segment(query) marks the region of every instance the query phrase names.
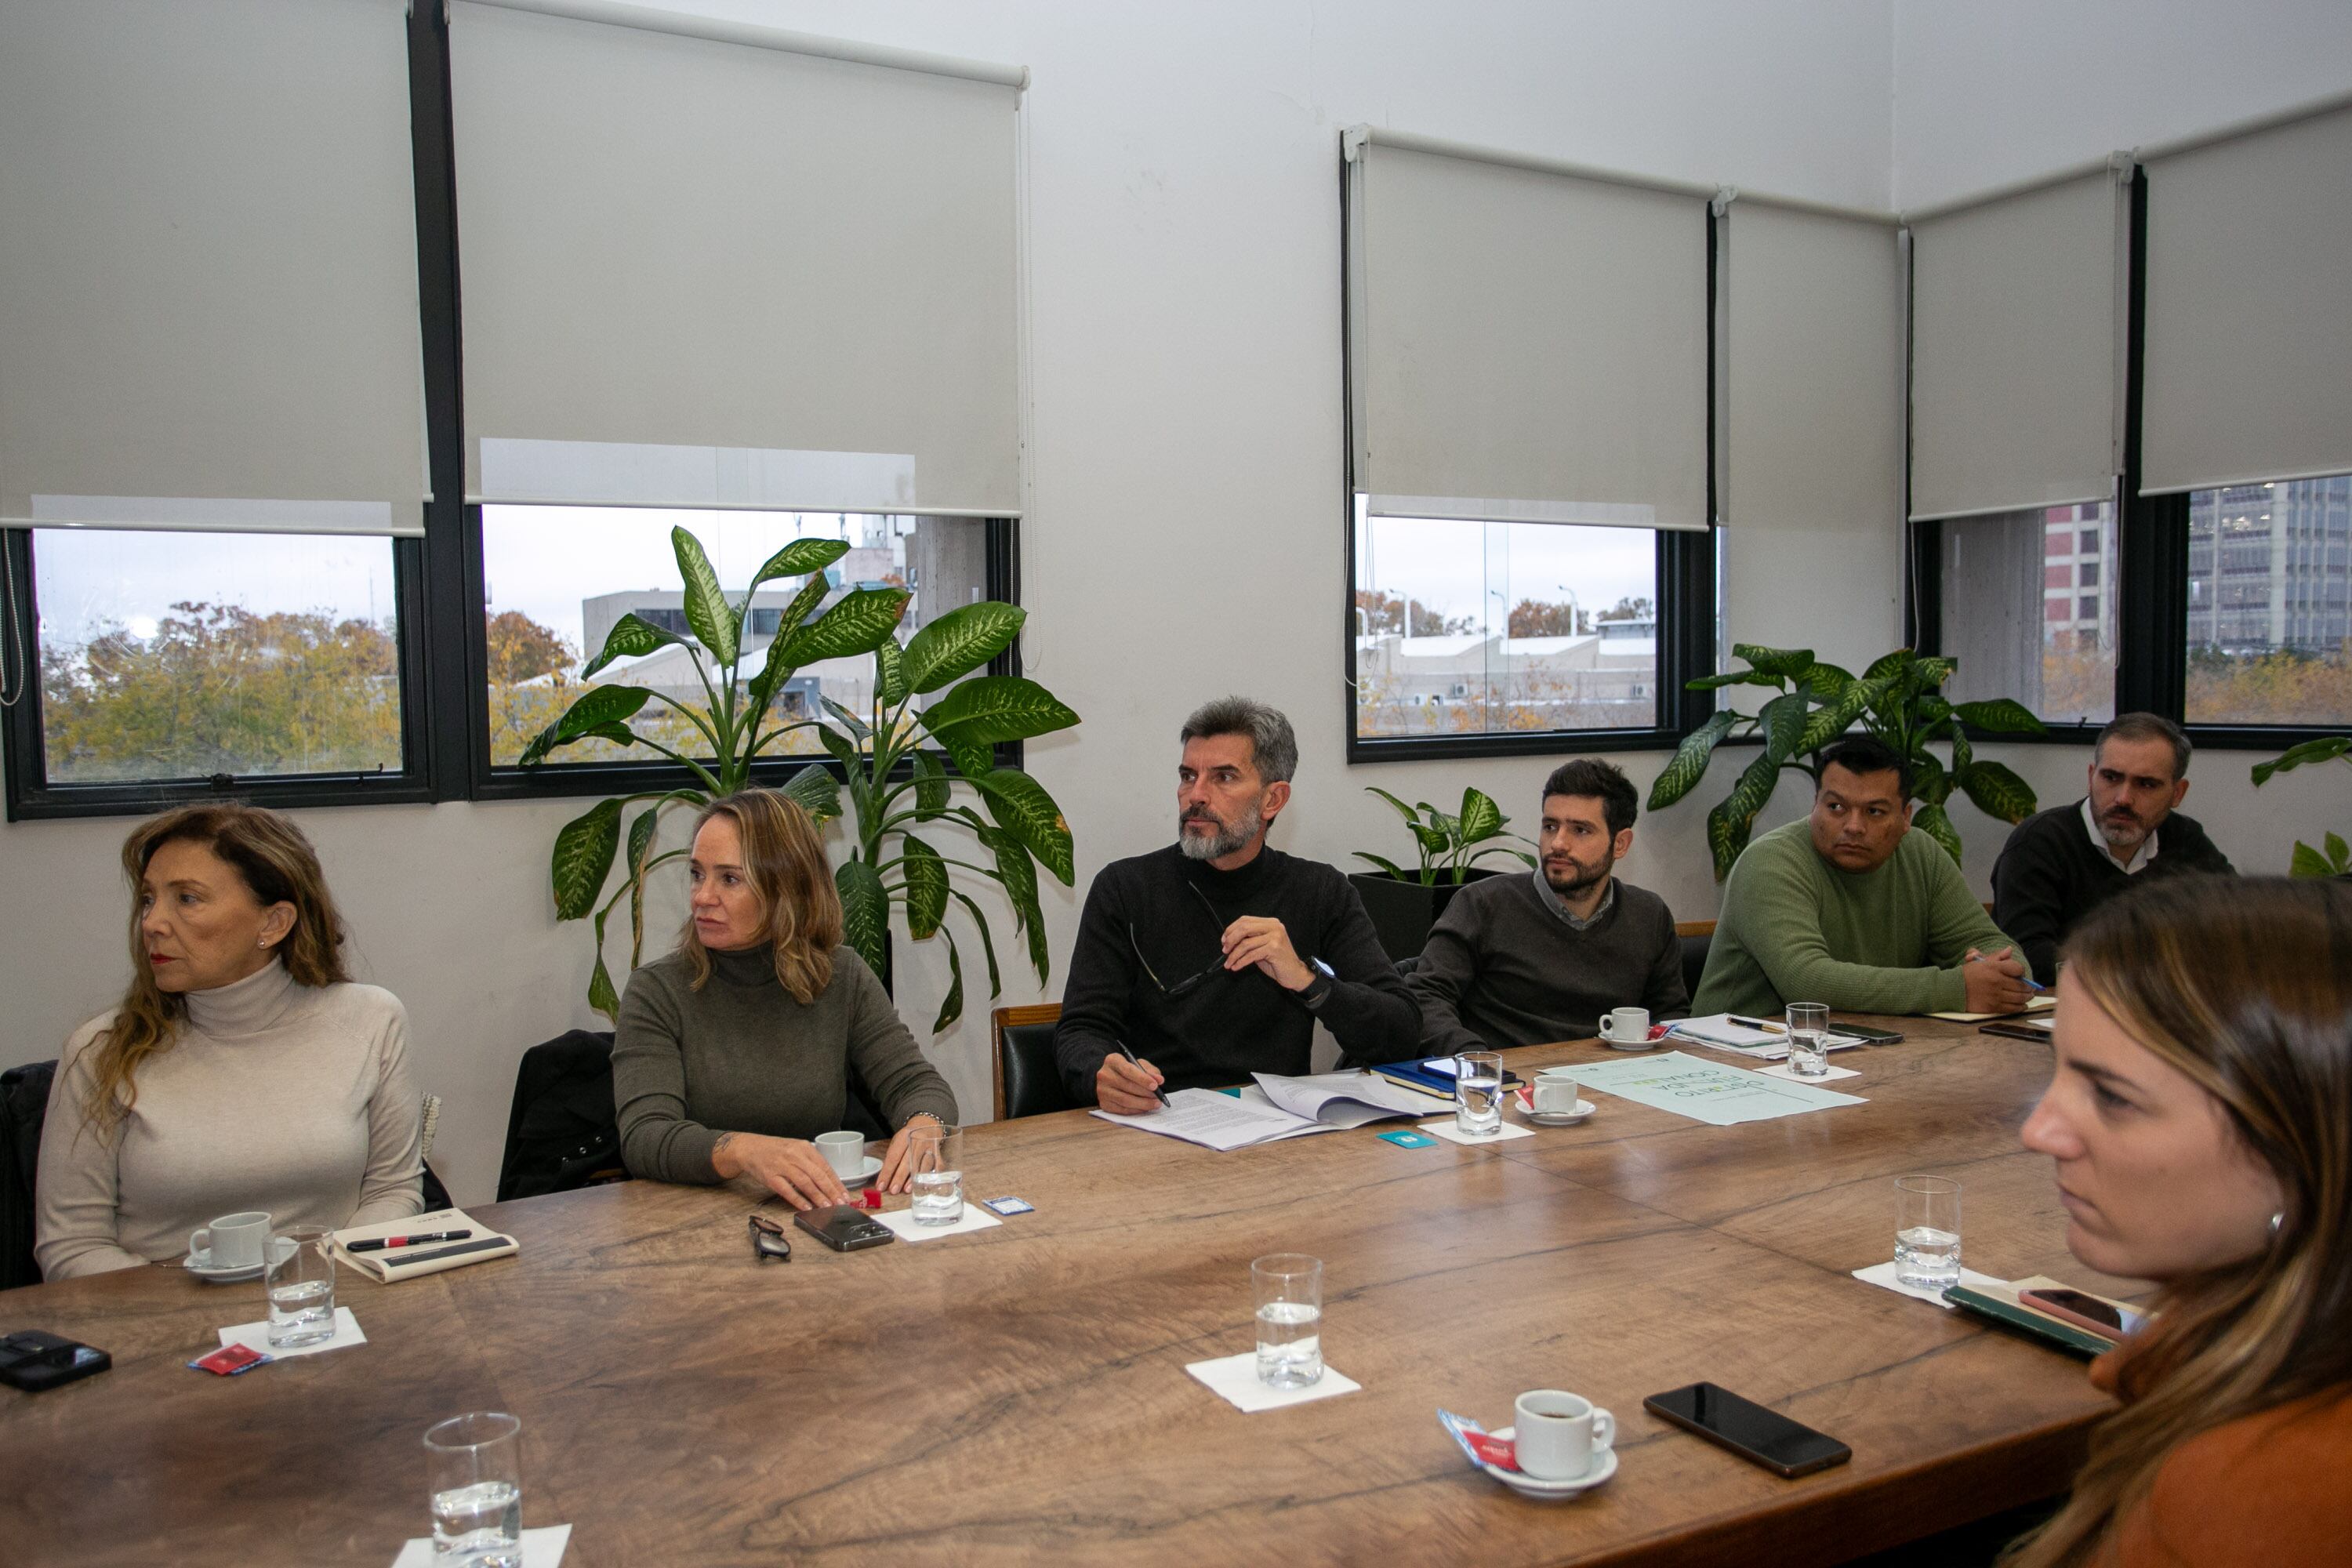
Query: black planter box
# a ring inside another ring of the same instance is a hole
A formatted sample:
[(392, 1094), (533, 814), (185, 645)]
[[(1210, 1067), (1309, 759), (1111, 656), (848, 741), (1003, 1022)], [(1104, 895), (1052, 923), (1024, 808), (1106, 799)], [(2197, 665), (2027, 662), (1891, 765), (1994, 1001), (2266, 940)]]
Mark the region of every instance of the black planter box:
[(1428, 934), (1455, 893), (1470, 882), (1504, 873), (1487, 868), (1468, 870), (1465, 882), (1457, 883), (1443, 873), (1441, 880), (1432, 884), (1401, 880), (1383, 873), (1350, 873), (1349, 879), (1363, 902), (1381, 944), (1392, 962), (1419, 957), (1425, 945)]

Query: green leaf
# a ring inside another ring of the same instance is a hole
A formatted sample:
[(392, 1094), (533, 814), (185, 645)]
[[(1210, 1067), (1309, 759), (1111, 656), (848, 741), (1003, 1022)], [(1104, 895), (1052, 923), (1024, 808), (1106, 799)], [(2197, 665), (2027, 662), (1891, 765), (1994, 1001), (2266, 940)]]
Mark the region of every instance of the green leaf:
[(814, 822), (821, 823), (841, 815), (838, 781), (831, 771), (821, 763), (811, 763), (801, 769), (779, 788), (778, 793), (800, 805)]
[(1764, 758), (1769, 759), (1774, 770), (1795, 755), (1811, 712), (1806, 697), (1801, 690), (1774, 698), (1764, 705), (1758, 715), (1765, 738)]
[(1955, 733), (1951, 739), (1952, 760), (1951, 772), (1956, 775), (1969, 770), (1973, 761), (1973, 748), (1964, 733)]
[(1743, 771), (1727, 800), (1734, 811), (1750, 822), (1769, 802), (1779, 780), (1780, 765), (1767, 753), (1754, 758)]
[(958, 732), (935, 737), (955, 765), (957, 773), (968, 780), (973, 780), (994, 770), (994, 752), (992, 744)]
[(970, 781), (982, 793), (990, 816), (1066, 887), (1074, 883), (1074, 845), (1066, 821), (1048, 793), (1034, 779), (1017, 769), (1005, 768), (970, 777)]
[(1957, 668), (1957, 659), (1937, 656), (1917, 658), (1912, 667), (1911, 677), (1922, 691), (1940, 689)]
[(754, 711), (764, 710), (778, 688), (798, 666), (793, 662), (793, 637), (807, 615), (828, 590), (827, 581), (822, 576), (812, 576), (780, 616), (778, 633), (769, 644), (761, 668), (750, 684), (750, 698)]
[(833, 728), (821, 724), (816, 727), (817, 738), (826, 752), (841, 764), (853, 781), (861, 773), (863, 760), (856, 747), (850, 739)]
[(600, 802), (559, 830), (551, 853), (551, 878), (559, 920), (576, 920), (590, 914), (609, 874), (618, 848), (622, 804), (617, 798)]
[(727, 602), (717, 575), (698, 539), (681, 526), (671, 531), (674, 552), (683, 583), (687, 623), (696, 637), (721, 665), (734, 665), (740, 655), (740, 620)]
[(1714, 862), (1716, 879), (1719, 882), (1725, 879), (1748, 844), (1752, 825), (1752, 816), (1744, 816), (1731, 810), (1732, 800), (1727, 797), (1711, 809), (1706, 819), (1706, 836)]
[(1648, 810), (1656, 811), (1675, 804), (1696, 785), (1704, 774), (1716, 747), (1740, 717), (1727, 710), (1719, 710), (1681, 742), (1673, 758), (1654, 782), (1647, 804)]
[(842, 723), (861, 749), (872, 739), (873, 731), (856, 712), (833, 699), (821, 696), (820, 702), (824, 710)]
[(1930, 694), (1920, 697), (1915, 704), (1913, 716), (1916, 723), (1925, 728), (1936, 725), (1951, 716), (1954, 710), (1953, 705), (1941, 697)]
[(1079, 716), (1036, 682), (1019, 676), (982, 676), (966, 679), (922, 711), (920, 721), (933, 734), (943, 737), (951, 732), (963, 741), (996, 743), (1026, 740), (1078, 724)]
[(624, 724), (646, 704), (653, 695), (648, 689), (624, 685), (593, 687), (577, 699), (567, 710), (530, 742), (518, 761), (521, 766), (537, 765), (551, 750), (580, 739), (606, 725)]
[(936, 753), (918, 749), (911, 757), (918, 821), (934, 820), (946, 811), (951, 797), (950, 785), (946, 768)]
[(884, 708), (894, 708), (908, 698), (909, 689), (906, 677), (902, 652), (894, 638), (886, 638), (877, 648), (876, 692), (877, 700)]
[(1811, 713), (1797, 744), (1796, 754), (1811, 755), (1832, 742), (1852, 727), (1878, 693), (1884, 689), (1883, 680), (1867, 678), (1846, 684), (1835, 700)]
[(1931, 752), (1922, 751), (1913, 761), (1912, 795), (1918, 800), (1933, 804), (1942, 804), (1948, 800), (1954, 784), (1954, 775), (1948, 773), (1942, 763)]
[(785, 658), (795, 668), (830, 658), (870, 654), (893, 633), (911, 596), (905, 590), (894, 589), (859, 589), (844, 596), (813, 622), (793, 630)]
[(1365, 786), (1367, 793), (1372, 793), (1380, 796), (1393, 807), (1409, 825), (1419, 821), (1419, 814), (1396, 795), (1378, 786)]
[(581, 672), (583, 681), (591, 679), (615, 659), (624, 657), (638, 657), (667, 645), (682, 643), (683, 639), (649, 623), (633, 612), (622, 616), (609, 633), (602, 650)]
[(2006, 765), (1996, 762), (1975, 760), (1956, 773), (1956, 782), (1978, 808), (1992, 817), (2013, 824), (2021, 822), (2038, 809), (2035, 793), (2029, 784)]
[(1816, 662), (1812, 650), (1779, 649), (1751, 644), (1735, 643), (1732, 649), (1733, 656), (1746, 661), (1758, 671), (1776, 678), (1801, 679)]
[(2352, 867), (2352, 849), (2342, 837), (2330, 830), (2325, 837), (2326, 853), (2333, 871), (2342, 873)]
[(950, 976), (950, 985), (932, 1026), (934, 1035), (942, 1032), (960, 1018), (963, 1003), (963, 983), (960, 953), (951, 931), (947, 935)]
[(1412, 882), (1418, 879), (1415, 874), (1408, 873), (1394, 862), (1381, 856), (1369, 852), (1354, 851), (1355, 858), (1362, 858), (1381, 868), (1394, 879), (1404, 882)]
[(1867, 668), (1863, 678), (1865, 681), (1891, 680), (1899, 677), (1916, 664), (1917, 657), (1913, 649), (1900, 648), (1883, 656)]
[(990, 994), (992, 1001), (1001, 994), (1003, 990), (997, 959), (993, 950), (992, 938), (989, 922), (977, 903), (968, 894), (951, 889), (951, 896), (967, 910), (981, 938), (990, 983)]
[(2294, 770), (2306, 763), (2319, 763), (2345, 756), (2352, 748), (2352, 735), (2338, 735), (2319, 738), (2297, 744), (2275, 758), (2255, 765), (2252, 773), (2252, 782), (2258, 787), (2276, 773)]
[[(766, 582), (781, 578), (801, 576), (820, 572), (845, 555), (850, 547), (845, 540), (801, 539), (793, 542), (770, 557), (753, 574), (744, 607), (748, 610), (751, 595)], [(791, 630), (797, 619), (780, 621), (780, 633)]]
[(1985, 731), (1998, 733), (2046, 732), (2046, 727), (2037, 716), (2013, 699), (2002, 699), (1958, 703), (1952, 707), (1952, 713), (1968, 725)]
[(908, 934), (916, 940), (927, 940), (938, 931), (944, 917), (949, 895), (949, 874), (944, 859), (927, 844), (908, 834), (900, 834), (903, 857), (899, 868), (904, 880)]
[(1833, 702), (1856, 679), (1850, 672), (1833, 664), (1817, 662), (1799, 679), (1800, 687), (1810, 691), (1817, 701), (1823, 703)]
[(856, 952), (878, 978), (884, 973), (888, 939), (887, 921), (888, 897), (872, 863), (855, 858), (843, 861), (835, 869), (836, 886), (844, 910), (844, 942)]
[(1463, 846), (1476, 844), (1501, 832), (1507, 822), (1499, 807), (1491, 798), (1474, 787), (1465, 787), (1458, 818), (1458, 842)]
[(1026, 612), (1017, 606), (992, 600), (963, 605), (942, 615), (917, 632), (908, 641), (904, 653), (908, 689), (925, 694), (984, 666), (1016, 639), (1025, 621)]
[(1738, 685), (1753, 685), (1780, 688), (1785, 684), (1784, 678), (1760, 670), (1749, 670), (1722, 673), (1695, 679), (1685, 683), (1686, 689), (1696, 690), (1718, 689)]
[(1912, 826), (1925, 831), (1940, 845), (1957, 864), (1961, 862), (1963, 847), (1960, 836), (1941, 805), (1927, 804), (1917, 807), (1913, 816)]
[(619, 997), (600, 949), (594, 961), (586, 998), (591, 1006), (608, 1020), (617, 1022)]
[(1418, 842), (1425, 862), (1429, 857), (1444, 855), (1450, 848), (1451, 840), (1447, 833), (1440, 828), (1415, 823), (1412, 827), (1413, 835)]
[(638, 816), (631, 825), (627, 837), (627, 850), (625, 864), (627, 875), (634, 880), (640, 877), (656, 828), (663, 803), (657, 802)]
[(1017, 928), (1026, 932), (1030, 958), (1042, 986), (1050, 973), (1050, 953), (1044, 927), (1034, 865), (1025, 847), (1012, 834), (987, 828), (975, 829), (992, 853), (997, 875), (1013, 906)]

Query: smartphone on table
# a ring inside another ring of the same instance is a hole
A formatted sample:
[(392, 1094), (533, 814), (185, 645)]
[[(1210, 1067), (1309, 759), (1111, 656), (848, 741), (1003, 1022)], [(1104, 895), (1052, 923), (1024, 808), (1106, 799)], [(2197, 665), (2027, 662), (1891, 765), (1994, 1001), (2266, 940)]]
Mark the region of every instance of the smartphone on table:
[(1702, 1382), (1646, 1398), (1644, 1409), (1782, 1477), (1793, 1479), (1849, 1461), (1853, 1455), (1847, 1445), (1712, 1384)]
[(885, 1244), (896, 1239), (895, 1233), (865, 1212), (852, 1205), (829, 1205), (796, 1213), (793, 1223), (835, 1251), (856, 1250)]
[(2062, 1288), (2023, 1289), (2017, 1293), (2021, 1304), (2116, 1342), (2141, 1328), (2147, 1315), (2074, 1289)]

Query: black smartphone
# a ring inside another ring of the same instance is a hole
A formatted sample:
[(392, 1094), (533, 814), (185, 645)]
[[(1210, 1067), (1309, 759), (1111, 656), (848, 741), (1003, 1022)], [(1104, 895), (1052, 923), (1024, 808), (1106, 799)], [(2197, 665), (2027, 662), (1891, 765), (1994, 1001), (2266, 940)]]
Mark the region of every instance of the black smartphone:
[(1846, 1462), (1853, 1455), (1845, 1444), (1709, 1383), (1701, 1382), (1644, 1399), (1644, 1408), (1666, 1421), (1691, 1431), (1784, 1478), (1795, 1478)]
[(1843, 1023), (1832, 1023), (1830, 1026), (1831, 1034), (1846, 1036), (1874, 1045), (1898, 1043), (1906, 1038), (1901, 1032)]
[(800, 1212), (794, 1215), (794, 1223), (831, 1248), (839, 1251), (856, 1250), (886, 1244), (895, 1239), (895, 1233), (863, 1211), (851, 1205), (830, 1205)]
[(25, 1331), (0, 1338), (0, 1383), (30, 1392), (38, 1392), (92, 1375), (111, 1368), (110, 1353), (42, 1331)]

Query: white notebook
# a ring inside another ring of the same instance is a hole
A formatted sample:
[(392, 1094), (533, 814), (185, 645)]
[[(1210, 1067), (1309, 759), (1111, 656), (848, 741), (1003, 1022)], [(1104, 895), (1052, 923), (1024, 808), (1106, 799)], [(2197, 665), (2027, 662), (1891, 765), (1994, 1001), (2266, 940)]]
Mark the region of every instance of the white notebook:
[[(518, 1250), (516, 1240), (474, 1221), (461, 1210), (449, 1207), (396, 1220), (342, 1229), (334, 1233), (336, 1260), (383, 1282), (393, 1282), (514, 1255)], [(467, 1239), (353, 1252), (351, 1242), (415, 1235), (470, 1230), (474, 1234)]]

